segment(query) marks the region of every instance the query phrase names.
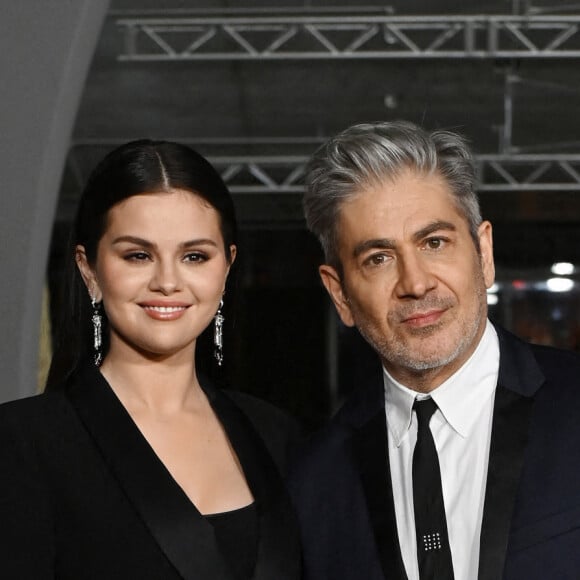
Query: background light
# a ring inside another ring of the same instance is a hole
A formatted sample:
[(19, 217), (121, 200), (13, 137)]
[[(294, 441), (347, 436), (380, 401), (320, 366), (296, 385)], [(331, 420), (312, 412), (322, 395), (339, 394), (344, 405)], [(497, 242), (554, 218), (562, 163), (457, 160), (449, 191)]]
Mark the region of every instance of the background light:
[(556, 262), (551, 267), (551, 272), (556, 275), (565, 276), (573, 274), (575, 269), (573, 264), (568, 262)]
[(567, 292), (571, 290), (574, 286), (574, 281), (568, 278), (552, 278), (547, 280), (546, 285), (548, 290), (552, 292)]

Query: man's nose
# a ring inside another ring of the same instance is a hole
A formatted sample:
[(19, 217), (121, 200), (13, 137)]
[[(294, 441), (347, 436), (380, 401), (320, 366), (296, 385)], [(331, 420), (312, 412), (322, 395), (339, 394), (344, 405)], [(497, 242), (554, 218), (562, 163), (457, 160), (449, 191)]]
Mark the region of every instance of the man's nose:
[(396, 293), (399, 298), (411, 297), (412, 298), (420, 298), (436, 286), (436, 280), (431, 272), (425, 258), (421, 256), (418, 251), (413, 251), (398, 257), (398, 278), (396, 288)]

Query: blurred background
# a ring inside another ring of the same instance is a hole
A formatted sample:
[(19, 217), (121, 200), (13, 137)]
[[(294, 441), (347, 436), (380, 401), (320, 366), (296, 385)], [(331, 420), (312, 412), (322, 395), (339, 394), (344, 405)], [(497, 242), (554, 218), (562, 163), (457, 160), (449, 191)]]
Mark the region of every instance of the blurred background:
[(241, 228), (237, 287), (227, 311), (226, 373), (234, 387), (269, 399), (315, 426), (333, 411), (369, 362), (368, 353), (358, 335), (340, 325), (317, 277), (321, 254), (316, 241), (305, 229), (300, 203), (304, 163), (316, 147), (328, 137), (354, 123), (407, 118), (426, 127), (458, 130), (469, 139), (476, 153), (483, 216), (493, 222), (498, 283), (489, 292), (490, 317), (528, 340), (580, 350), (580, 4), (568, 1), (464, 0), (323, 1), (111, 0), (80, 102), (64, 170), (49, 252), (48, 284), (51, 319), (58, 320), (58, 295), (67, 230), (79, 195), (90, 170), (105, 153), (122, 142), (143, 137), (178, 140), (194, 146), (218, 167), (234, 195)]

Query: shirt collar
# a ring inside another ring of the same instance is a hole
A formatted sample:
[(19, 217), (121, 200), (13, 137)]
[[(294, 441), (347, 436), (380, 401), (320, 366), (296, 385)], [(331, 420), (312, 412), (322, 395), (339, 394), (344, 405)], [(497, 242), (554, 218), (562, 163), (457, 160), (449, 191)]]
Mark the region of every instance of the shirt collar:
[[(438, 406), (446, 422), (462, 437), (467, 437), (489, 398), (494, 393), (497, 382), (499, 366), (499, 344), (496, 331), (488, 320), (484, 333), (476, 349), (472, 355), (460, 369), (429, 394)], [(390, 435), (398, 448), (411, 427), (412, 407), (415, 399), (427, 398), (396, 381), (383, 366), (387, 423)]]

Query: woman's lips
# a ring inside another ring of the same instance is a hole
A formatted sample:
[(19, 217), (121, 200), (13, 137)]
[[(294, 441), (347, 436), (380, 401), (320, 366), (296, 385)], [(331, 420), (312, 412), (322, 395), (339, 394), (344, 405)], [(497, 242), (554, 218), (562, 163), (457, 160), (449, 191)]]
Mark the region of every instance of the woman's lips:
[(148, 304), (141, 304), (141, 306), (147, 315), (156, 320), (175, 320), (179, 318), (184, 314), (188, 307), (188, 305), (178, 304)]

